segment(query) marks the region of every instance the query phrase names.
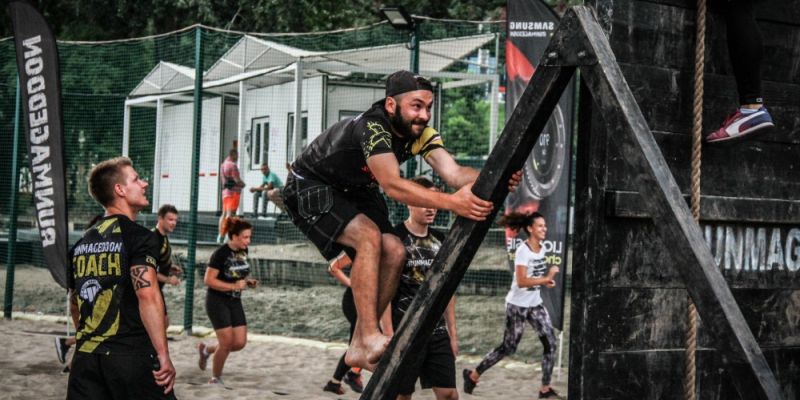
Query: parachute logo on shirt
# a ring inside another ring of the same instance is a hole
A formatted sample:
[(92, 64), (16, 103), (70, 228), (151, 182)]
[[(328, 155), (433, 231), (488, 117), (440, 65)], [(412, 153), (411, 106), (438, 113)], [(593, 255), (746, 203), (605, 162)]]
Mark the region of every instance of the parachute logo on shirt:
[(97, 295), (101, 291), (101, 286), (99, 282), (95, 279), (88, 279), (82, 286), (79, 293), (81, 298), (89, 303), (93, 303)]

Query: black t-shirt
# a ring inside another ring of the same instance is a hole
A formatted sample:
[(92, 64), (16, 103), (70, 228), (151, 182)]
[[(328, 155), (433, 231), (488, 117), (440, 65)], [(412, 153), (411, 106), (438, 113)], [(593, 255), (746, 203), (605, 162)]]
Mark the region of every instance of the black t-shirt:
[[(248, 248), (234, 251), (227, 243), (217, 249), (212, 255), (208, 264), (208, 268), (213, 268), (219, 270), (218, 279), (224, 282), (233, 283), (246, 278), (250, 272), (250, 267), (247, 261)], [(207, 291), (232, 297), (241, 298), (241, 291), (232, 291), (226, 292), (218, 291), (209, 287)]]
[(153, 347), (139, 315), (139, 302), (133, 287), (130, 271), (130, 267), (143, 265), (156, 269), (158, 250), (158, 239), (152, 232), (132, 221), (124, 215), (112, 215), (99, 219), (69, 251), (68, 287), (74, 290), (77, 295), (80, 315), (76, 338), (78, 351), (103, 354), (116, 353), (154, 353)]
[[(392, 302), (393, 316), (393, 324), (397, 326), (418, 292), (421, 286), (427, 279), (433, 261), (440, 248), (445, 236), (442, 232), (429, 227), (427, 236), (421, 237), (415, 235), (408, 230), (403, 222), (395, 226), (396, 235), (401, 239), (406, 250), (407, 259), (402, 271), (399, 285), (395, 296)], [(434, 330), (434, 334), (447, 334), (444, 317), (437, 324)]]
[[(158, 238), (159, 248), (159, 255), (157, 261), (157, 273), (167, 276), (171, 276), (171, 267), (172, 263), (171, 260), (172, 254), (170, 242), (166, 235), (162, 235), (156, 227), (152, 230)], [(162, 290), (166, 282), (159, 282), (159, 286)]]
[(371, 156), (390, 152), (395, 155), (399, 164), (420, 153), (424, 158), (434, 149), (444, 147), (441, 137), (435, 129), (427, 127), (418, 139), (404, 138), (393, 132), (384, 108), (384, 99), (372, 105), (369, 110), (353, 118), (340, 121), (325, 131), (308, 146), (294, 163), (292, 168), (295, 173), (305, 178), (318, 180), (338, 188), (358, 188), (375, 185), (376, 181), (365, 161)]

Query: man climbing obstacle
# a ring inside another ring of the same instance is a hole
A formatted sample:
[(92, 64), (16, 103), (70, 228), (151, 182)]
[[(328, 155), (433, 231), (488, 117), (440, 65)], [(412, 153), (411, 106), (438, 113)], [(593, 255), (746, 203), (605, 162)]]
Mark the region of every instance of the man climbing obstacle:
[[(372, 368), (386, 348), (389, 338), (379, 331), (378, 315), (385, 309), (395, 292), (399, 274), (405, 259), (405, 251), (400, 239), (393, 234), (386, 205), (378, 189), (382, 188), (389, 197), (408, 205), (450, 210), (463, 217), (481, 221), (492, 211), (493, 203), (476, 197), (470, 189), (478, 175), (478, 170), (458, 165), (445, 149), (440, 134), (428, 126), (433, 102), (433, 86), (429, 80), (407, 71), (398, 71), (387, 77), (386, 97), (355, 118), (340, 121), (324, 132), (309, 145), (294, 163), (283, 194), (287, 209), (295, 225), (316, 245), (323, 255), (338, 255), (342, 249), (355, 250), (351, 280), (358, 317), (355, 331), (346, 356), (347, 365)], [(452, 194), (431, 191), (401, 177), (399, 164), (419, 154), (446, 183), (459, 190)], [(509, 180), (509, 189), (514, 190), (520, 181), (519, 171)]]

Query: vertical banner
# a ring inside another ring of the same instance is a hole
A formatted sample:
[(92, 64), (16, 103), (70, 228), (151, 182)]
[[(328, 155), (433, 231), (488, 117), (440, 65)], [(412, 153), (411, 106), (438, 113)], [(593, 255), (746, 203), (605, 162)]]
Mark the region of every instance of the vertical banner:
[[(542, 290), (542, 297), (555, 327), (563, 331), (564, 285), (566, 270), (569, 198), (570, 193), (571, 142), (574, 81), (566, 89), (531, 154), (525, 163), (523, 179), (517, 191), (509, 195), (505, 204), (506, 212), (519, 212), (528, 213), (537, 211), (544, 215), (548, 225), (547, 239), (544, 244), (547, 264), (560, 267), (561, 271), (556, 280), (556, 288)], [(508, 33), (506, 43), (506, 66), (508, 78), (506, 94), (506, 116), (510, 117), (535, 71), (535, 66), (542, 56), (558, 23), (558, 17), (542, 0), (509, 0), (507, 9)], [(526, 239), (526, 232), (516, 232), (506, 229), (506, 245), (509, 256), (509, 266), (513, 272), (514, 254), (518, 245)]]
[(66, 288), (66, 270), (68, 242), (65, 176), (65, 165), (63, 153), (63, 130), (59, 60), (55, 38), (41, 14), (27, 2), (13, 1), (8, 6), (13, 28), (22, 99), (25, 134), (33, 186), (33, 199), (36, 211), (35, 215), (46, 263), (55, 281)]

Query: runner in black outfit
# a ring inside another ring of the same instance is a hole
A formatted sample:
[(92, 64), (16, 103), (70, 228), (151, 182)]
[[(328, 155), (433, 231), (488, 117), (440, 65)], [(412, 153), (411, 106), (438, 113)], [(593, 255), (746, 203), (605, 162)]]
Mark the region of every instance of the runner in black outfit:
[(158, 249), (156, 235), (133, 221), (137, 213), (149, 204), (146, 195), (147, 182), (140, 180), (129, 159), (121, 157), (101, 162), (92, 169), (89, 178), (89, 189), (94, 199), (105, 208), (105, 216), (86, 232), (70, 251), (68, 282), (72, 304), (73, 318), (78, 320), (76, 352), (70, 373), (67, 392), (67, 399), (174, 399), (173, 386), (176, 372), (170, 359), (164, 324), (164, 308), (162, 296), (156, 284), (156, 260)]
[[(157, 262), (157, 280), (163, 297), (163, 289), (166, 283), (176, 286), (180, 284), (180, 280), (177, 275), (183, 271), (179, 266), (172, 263), (172, 250), (168, 235), (174, 231), (178, 221), (178, 212), (174, 205), (168, 204), (163, 204), (158, 211), (157, 224), (153, 231), (157, 235), (159, 246), (159, 256)], [(166, 307), (166, 300), (165, 303), (165, 327), (169, 327), (169, 319)]]
[[(484, 220), (492, 208), (492, 203), (476, 197), (470, 189), (478, 174), (477, 170), (459, 166), (445, 149), (438, 133), (427, 125), (433, 100), (432, 84), (426, 79), (406, 71), (399, 71), (389, 76), (386, 87), (386, 97), (359, 116), (339, 122), (324, 132), (309, 145), (294, 163), (283, 194), (287, 210), (295, 224), (319, 249), (323, 255), (336, 254), (346, 246), (355, 250), (351, 280), (358, 317), (355, 331), (346, 356), (347, 365), (372, 368), (385, 350), (388, 340), (379, 330), (378, 315), (389, 303), (396, 289), (397, 278), (404, 261), (404, 250), (401, 242), (392, 232), (386, 205), (378, 189), (379, 184), (388, 196), (402, 203), (424, 207), (436, 207), (451, 210), (462, 216), (476, 220)], [(429, 191), (401, 177), (399, 164), (419, 154), (447, 184), (460, 190), (453, 194)], [(518, 184), (520, 176), (517, 172), (508, 183), (512, 191)]]
[[(407, 259), (402, 272), (397, 292), (392, 302), (392, 327), (398, 327), (405, 313), (422, 285), (429, 276), (431, 265), (445, 238), (445, 233), (429, 227), (435, 220), (437, 209), (408, 206), (409, 216), (407, 220), (395, 226), (396, 233), (402, 240), (406, 251)], [(453, 297), (423, 351), (417, 355), (417, 364), (405, 371), (401, 380), (398, 400), (410, 400), (415, 390), (415, 384), (418, 378), (423, 389), (432, 388), (437, 400), (457, 400), (455, 358), (458, 353), (458, 344), (455, 317), (455, 297)], [(436, 190), (434, 183), (424, 177), (414, 177), (412, 181), (431, 190)]]
[(206, 310), (217, 337), (217, 344), (207, 346), (203, 343), (199, 343), (199, 368), (205, 370), (208, 356), (214, 353), (212, 372), (209, 384), (225, 385), (221, 378), (224, 364), (229, 354), (243, 349), (247, 341), (247, 323), (241, 300), (242, 290), (257, 287), (257, 280), (248, 277), (250, 272), (247, 256), (252, 232), (252, 225), (243, 219), (236, 217), (228, 217), (223, 226), (230, 240), (221, 246), (212, 254), (205, 273), (204, 281), (208, 288), (206, 299)]
[[(353, 334), (357, 317), (349, 275), (345, 270), (349, 270), (352, 264), (352, 259), (343, 251), (337, 256), (331, 260), (330, 259), (328, 272), (338, 281), (347, 287), (342, 298), (342, 311), (350, 325), (350, 330), (348, 342), (352, 339)], [(345, 393), (342, 387), (342, 381), (349, 386), (355, 392), (360, 394), (363, 390), (363, 384), (360, 372), (361, 368), (356, 367), (352, 368), (345, 363), (345, 353), (340, 358), (332, 378), (326, 384), (322, 390), (341, 395)]]

